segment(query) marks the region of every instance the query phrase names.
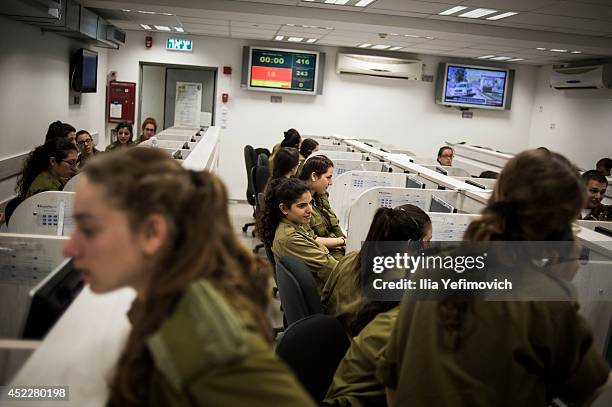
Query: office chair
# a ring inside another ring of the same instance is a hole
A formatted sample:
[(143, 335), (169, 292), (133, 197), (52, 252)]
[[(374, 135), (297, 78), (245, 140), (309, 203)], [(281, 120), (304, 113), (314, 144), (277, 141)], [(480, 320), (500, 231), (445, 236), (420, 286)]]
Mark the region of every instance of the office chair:
[(344, 356), (350, 344), (349, 340), (338, 320), (331, 316), (322, 314), (308, 316), (293, 323), (287, 328), (277, 344), (276, 353), (294, 372), (301, 383), (314, 399), (317, 405), (321, 405), (331, 383), (335, 372), (340, 362)]
[(320, 299), (320, 295), (314, 278), (310, 269), (299, 259), (293, 256), (285, 256), (276, 263), (276, 276), (278, 289), (282, 307), (288, 325), (308, 316), (315, 314), (323, 314), (323, 310)]
[[(259, 199), (260, 193), (263, 197), (263, 193), (268, 181), (269, 177), (269, 168), (267, 165), (267, 157), (265, 166), (257, 165), (252, 168), (251, 175), (251, 181), (256, 199), (255, 200), (255, 212), (256, 216), (261, 209), (261, 203)], [(262, 244), (257, 244), (253, 250), (254, 253), (256, 253), (265, 246)], [(264, 154), (260, 154), (260, 159), (262, 155)]]
[[(247, 175), (247, 189), (246, 194), (248, 203), (252, 206), (254, 210), (253, 215), (255, 215), (255, 204), (256, 206), (255, 195), (251, 179), (251, 173), (252, 169), (256, 164), (257, 160), (257, 156), (254, 149), (251, 145), (246, 145), (244, 148), (244, 154), (245, 164)], [(242, 231), (246, 233), (249, 226), (254, 226), (256, 222), (248, 222), (242, 227)]]
[(10, 218), (12, 215), (14, 211), (19, 205), (19, 204), (25, 200), (25, 198), (17, 196), (13, 198), (6, 204), (5, 209), (5, 222), (7, 226), (8, 226)]

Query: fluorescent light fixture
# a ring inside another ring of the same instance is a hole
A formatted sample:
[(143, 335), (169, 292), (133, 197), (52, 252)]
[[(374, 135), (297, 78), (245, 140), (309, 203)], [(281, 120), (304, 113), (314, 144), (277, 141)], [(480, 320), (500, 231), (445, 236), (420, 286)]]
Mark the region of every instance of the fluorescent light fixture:
[(275, 40), (280, 41), (284, 39), (284, 36), (282, 35), (277, 35), (275, 38)]
[(498, 10), (479, 8), (459, 15), (459, 17), (472, 18), (474, 19), (477, 18), (483, 17), (490, 14), (496, 13)]
[(122, 9), (123, 12), (131, 12), (131, 10), (127, 9)]
[(168, 13), (159, 13), (166, 16), (171, 16), (174, 14)]
[(545, 51), (547, 51), (547, 48), (539, 47), (537, 48), (536, 49), (536, 50)]
[(568, 52), (568, 50), (562, 49), (551, 49), (548, 51), (555, 52), (564, 53)]
[(391, 51), (397, 51), (403, 48), (404, 47), (399, 46), (395, 46), (388, 49)]
[(436, 38), (434, 37), (426, 36), (428, 37), (423, 37), (430, 40), (434, 40)]
[(318, 40), (314, 38), (310, 38), (305, 42), (310, 43), (314, 43)]
[(522, 61), (525, 59), (523, 58), (515, 58), (507, 60), (507, 62), (511, 62)]
[(398, 34), (394, 33), (388, 33), (389, 36), (398, 36)]
[(439, 13), (439, 15), (451, 15), (463, 10), (467, 9), (467, 7), (463, 6), (457, 6)]
[(582, 51), (572, 51), (569, 53), (574, 54), (582, 54)]
[(303, 0), (301, 1), (309, 2), (313, 2), (316, 0)]
[(512, 59), (512, 57), (502, 56), (496, 56), (492, 58), (490, 58), (491, 60), (500, 61), (506, 61)]
[(160, 31), (171, 31), (171, 29), (169, 27), (160, 25), (158, 26), (159, 25), (154, 25), (155, 29), (159, 30)]
[(357, 7), (366, 7), (375, 0), (360, 0), (359, 2), (354, 5)]
[(141, 27), (146, 30), (151, 30), (151, 27), (149, 25), (145, 24), (140, 24)]
[(517, 12), (508, 12), (504, 13), (489, 17), (487, 17), (487, 20), (491, 20), (494, 21), (509, 17), (518, 14)]
[(388, 45), (374, 45), (370, 48), (380, 50), (384, 50), (390, 48), (390, 46)]
[(324, 3), (329, 4), (335, 4), (336, 2), (336, 0), (325, 0)]
[(336, 0), (335, 4), (340, 5), (344, 5), (350, 0)]
[(147, 11), (140, 11), (139, 9), (138, 13), (147, 14), (156, 14), (155, 12)]
[(184, 31), (185, 30), (181, 27), (174, 27), (177, 32), (179, 32), (183, 33)]
[(287, 26), (291, 26), (292, 27), (296, 25), (294, 24), (284, 24)]
[(372, 44), (368, 43), (365, 43), (361, 44), (357, 47), (362, 48), (368, 48), (372, 46)]
[(490, 59), (495, 57), (495, 55), (484, 55), (486, 56), (481, 56), (477, 58), (479, 59)]
[(287, 41), (292, 42), (299, 42), (303, 41), (304, 38), (302, 37), (289, 37), (287, 40)]

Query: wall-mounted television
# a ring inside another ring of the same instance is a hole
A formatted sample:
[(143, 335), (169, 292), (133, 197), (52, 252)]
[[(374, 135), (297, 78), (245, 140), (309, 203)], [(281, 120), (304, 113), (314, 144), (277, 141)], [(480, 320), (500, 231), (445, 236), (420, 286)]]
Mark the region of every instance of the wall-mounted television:
[(88, 93), (95, 93), (97, 90), (97, 77), (98, 53), (87, 49), (81, 48), (73, 54), (71, 62), (70, 73), (71, 77), (70, 78), (71, 89), (77, 92)]
[(314, 95), (322, 93), (323, 68), (324, 64), (324, 53), (313, 51), (294, 50), (273, 48), (257, 47), (244, 47), (242, 85), (250, 90)]
[(449, 106), (455, 106), (469, 108), (479, 108), (505, 110), (510, 110), (514, 70), (499, 68), (465, 65), (450, 63), (441, 63), (438, 72), (438, 77), (436, 93), (436, 103)]

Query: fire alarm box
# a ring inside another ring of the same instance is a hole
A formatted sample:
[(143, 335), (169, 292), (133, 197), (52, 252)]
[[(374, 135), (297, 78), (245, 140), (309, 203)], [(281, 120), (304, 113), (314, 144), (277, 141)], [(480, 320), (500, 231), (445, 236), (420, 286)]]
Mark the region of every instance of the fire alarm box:
[(132, 82), (126, 82), (112, 81), (108, 83), (107, 92), (107, 120), (111, 123), (115, 123), (125, 121), (132, 123), (135, 121), (135, 107), (136, 83)]
[(227, 93), (223, 93), (222, 96), (222, 101), (223, 103), (227, 103), (229, 99), (229, 94)]

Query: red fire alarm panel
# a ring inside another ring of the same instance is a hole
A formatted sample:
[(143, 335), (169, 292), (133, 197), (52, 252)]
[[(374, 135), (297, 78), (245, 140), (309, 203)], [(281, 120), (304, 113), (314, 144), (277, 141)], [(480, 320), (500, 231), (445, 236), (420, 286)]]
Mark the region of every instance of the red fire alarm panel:
[(231, 66), (224, 66), (223, 69), (223, 73), (226, 75), (231, 75), (232, 71), (232, 70)]
[(115, 123), (125, 121), (132, 123), (134, 123), (135, 117), (135, 107), (136, 83), (130, 82), (111, 81), (108, 85), (107, 90), (107, 111), (108, 122)]

